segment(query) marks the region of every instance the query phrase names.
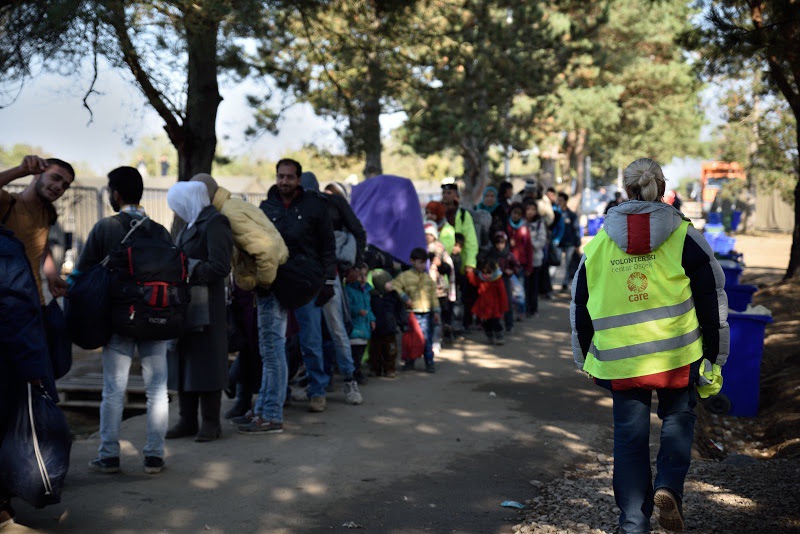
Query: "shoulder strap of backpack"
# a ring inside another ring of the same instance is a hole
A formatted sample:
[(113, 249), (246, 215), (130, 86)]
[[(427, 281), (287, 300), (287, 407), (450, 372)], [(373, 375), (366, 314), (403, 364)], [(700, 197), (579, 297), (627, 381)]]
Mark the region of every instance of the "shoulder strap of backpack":
[[(150, 221), (149, 216), (145, 216), (141, 219), (134, 217), (127, 216), (130, 220), (130, 228), (119, 244), (121, 247), (125, 242), (134, 232), (147, 221)], [(102, 260), (101, 264), (104, 266), (107, 264), (110, 258), (111, 254), (109, 254)], [(125, 228), (125, 224), (120, 217), (115, 216), (114, 219), (121, 225)]]

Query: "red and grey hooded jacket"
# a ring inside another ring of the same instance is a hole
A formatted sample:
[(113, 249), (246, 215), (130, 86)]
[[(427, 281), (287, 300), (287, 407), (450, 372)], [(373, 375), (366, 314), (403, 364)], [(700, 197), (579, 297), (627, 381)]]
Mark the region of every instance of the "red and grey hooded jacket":
[[(693, 305), (702, 338), (702, 357), (721, 366), (725, 363), (729, 350), (729, 331), (727, 321), (727, 299), (724, 289), (724, 274), (709, 245), (700, 233), (692, 226), (681, 226), (686, 219), (670, 205), (658, 202), (628, 201), (610, 210), (605, 220), (604, 233), (595, 238), (610, 239), (630, 261), (649, 258), (659, 262), (656, 251), (680, 228), (685, 228), (679, 268), (673, 257), (670, 269), (682, 269), (691, 290), (691, 297), (687, 302)], [(593, 322), (590, 310), (590, 285), (587, 281), (587, 258), (584, 254), (573, 282), (570, 317), (572, 328), (573, 355), (577, 366), (583, 370), (589, 354), (597, 354), (593, 344), (597, 319)], [(668, 368), (649, 373), (645, 370), (630, 378), (594, 379), (598, 384), (608, 389), (619, 390), (639, 388), (644, 389), (677, 388), (686, 387), (696, 379), (696, 370), (699, 365), (699, 360), (673, 369)], [(666, 313), (688, 304), (681, 303), (675, 306), (638, 313), (648, 315)], [(600, 320), (602, 324), (615, 322), (616, 316)], [(679, 245), (672, 239), (670, 247), (673, 252)], [(636, 345), (620, 352), (630, 352)], [(682, 234), (676, 234), (674, 239), (679, 239)], [(662, 287), (668, 287), (662, 280)], [(597, 303), (592, 307), (597, 311)]]

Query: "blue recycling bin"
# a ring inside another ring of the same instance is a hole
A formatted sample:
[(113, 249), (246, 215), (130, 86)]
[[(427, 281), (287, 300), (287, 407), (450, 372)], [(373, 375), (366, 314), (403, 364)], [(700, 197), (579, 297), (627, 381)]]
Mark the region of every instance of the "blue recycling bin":
[(760, 366), (763, 353), (763, 345), (766, 325), (772, 322), (772, 317), (765, 315), (757, 315), (734, 313), (729, 313), (728, 322), (730, 326), (730, 348), (728, 360), (722, 368), (723, 385), (719, 395), (725, 395), (730, 402), (731, 407), (728, 414), (743, 417), (752, 417), (757, 415), (760, 389)]
[(721, 213), (717, 212), (712, 212), (707, 214), (706, 219), (706, 225), (722, 225), (722, 220)]
[(604, 216), (598, 216), (593, 218), (589, 218), (587, 221), (587, 235), (592, 236), (596, 235), (603, 226), (604, 220)]
[(732, 233), (736, 231), (741, 222), (742, 214), (743, 212), (740, 210), (733, 210), (731, 217), (731, 223), (730, 225)]
[(725, 287), (734, 286), (738, 285), (739, 279), (743, 269), (738, 263), (734, 265), (722, 265), (722, 269), (724, 273), (725, 277)]
[(753, 294), (758, 290), (758, 286), (748, 285), (741, 285), (737, 284), (729, 285), (726, 284), (725, 289), (728, 299), (728, 307), (732, 310), (740, 312), (745, 311), (747, 307), (752, 301)]

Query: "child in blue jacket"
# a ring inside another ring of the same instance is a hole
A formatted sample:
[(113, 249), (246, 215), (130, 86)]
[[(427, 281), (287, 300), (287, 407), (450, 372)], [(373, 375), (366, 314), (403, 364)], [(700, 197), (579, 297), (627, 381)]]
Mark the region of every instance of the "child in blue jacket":
[(355, 370), (354, 374), (360, 374), (360, 368), (367, 345), (375, 328), (375, 319), (370, 302), (370, 293), (373, 288), (366, 280), (368, 267), (363, 264), (352, 270), (346, 286), (347, 295), (353, 327), (349, 335)]

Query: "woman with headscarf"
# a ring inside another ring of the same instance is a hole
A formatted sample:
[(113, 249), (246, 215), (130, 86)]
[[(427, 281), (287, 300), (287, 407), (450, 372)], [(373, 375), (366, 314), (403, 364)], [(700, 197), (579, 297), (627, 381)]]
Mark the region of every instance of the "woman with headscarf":
[(508, 214), (505, 202), (498, 202), (498, 190), (493, 186), (487, 186), (483, 192), (482, 200), (475, 206), (476, 211), (485, 211), (491, 216), (491, 220), (488, 230), (488, 239), (491, 240), (495, 234), (499, 231), (505, 232), (508, 221)]
[[(201, 442), (214, 440), (221, 436), (220, 414), (221, 392), (227, 381), (227, 325), (225, 288), (231, 265), (233, 238), (229, 221), (211, 205), (206, 186), (200, 182), (178, 182), (169, 189), (167, 196), (168, 205), (187, 225), (179, 234), (176, 241), (188, 258), (190, 285), (207, 289), (208, 323), (183, 334), (178, 340), (177, 347), (169, 356), (169, 388), (179, 391), (180, 420), (166, 433), (167, 440), (195, 434), (195, 441)], [(198, 427), (198, 404), (201, 412), (201, 423)], [(202, 305), (196, 298), (194, 306)], [(194, 295), (201, 294), (193, 290)]]

